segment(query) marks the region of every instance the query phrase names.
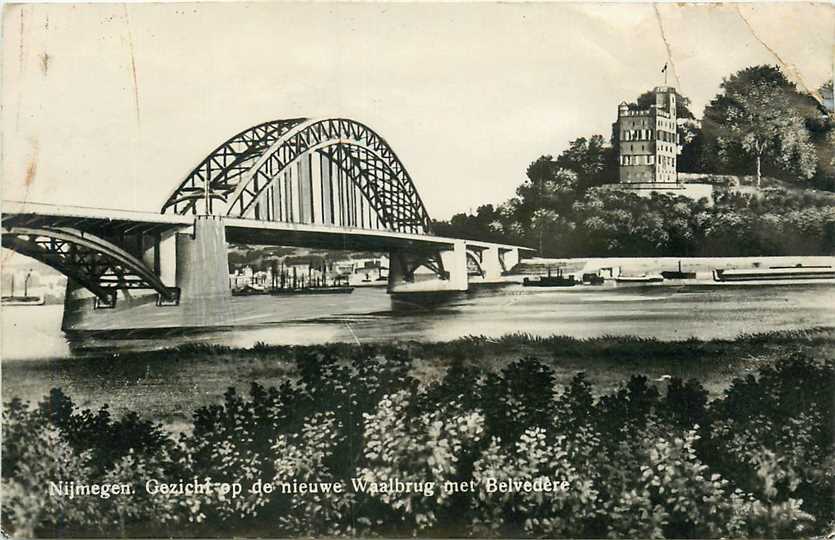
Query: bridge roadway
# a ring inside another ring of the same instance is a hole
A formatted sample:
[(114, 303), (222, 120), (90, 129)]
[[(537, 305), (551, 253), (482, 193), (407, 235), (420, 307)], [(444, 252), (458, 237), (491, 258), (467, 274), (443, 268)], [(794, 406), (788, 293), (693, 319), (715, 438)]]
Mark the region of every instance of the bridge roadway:
[[(223, 217), (227, 242), (238, 244), (302, 247), (343, 250), (387, 252), (393, 250), (428, 251), (453, 249), (459, 239), (430, 235), (317, 224), (305, 224)], [(53, 228), (70, 228), (94, 234), (157, 234), (169, 232), (193, 232), (196, 217), (188, 215), (169, 214), (16, 201), (2, 201), (2, 225), (5, 230), (10, 227)], [(466, 246), (473, 250), (496, 249), (534, 251), (525, 247), (472, 240), (465, 240)]]
[[(389, 255), (388, 293), (407, 299), (414, 295), (465, 292), (472, 283), (504, 282), (504, 273), (513, 267), (528, 248), (407, 232), (305, 223), (293, 223), (229, 217), (154, 213), (13, 201), (2, 201), (2, 245), (44, 263), (69, 276), (62, 326), (64, 330), (116, 330), (138, 328), (201, 327), (234, 325), (253, 318), (247, 306), (233, 301), (229, 285), (227, 243), (384, 252)], [(280, 310), (272, 309), (273, 316), (280, 316)]]

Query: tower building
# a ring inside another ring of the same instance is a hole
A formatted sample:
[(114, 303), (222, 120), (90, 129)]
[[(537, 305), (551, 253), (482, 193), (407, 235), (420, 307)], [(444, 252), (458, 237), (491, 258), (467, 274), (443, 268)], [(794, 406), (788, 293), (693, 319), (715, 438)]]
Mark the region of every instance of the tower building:
[(631, 110), (625, 101), (619, 105), (616, 133), (618, 137), (619, 183), (624, 184), (632, 184), (636, 187), (651, 187), (655, 184), (678, 184), (677, 157), (679, 150), (676, 123), (676, 89), (669, 86), (657, 86), (653, 91), (655, 102), (649, 109)]

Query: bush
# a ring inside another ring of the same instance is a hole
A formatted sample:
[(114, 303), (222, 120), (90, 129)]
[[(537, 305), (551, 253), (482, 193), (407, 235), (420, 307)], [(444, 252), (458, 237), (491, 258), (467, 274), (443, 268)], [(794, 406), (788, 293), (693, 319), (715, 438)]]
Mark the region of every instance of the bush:
[[(723, 395), (711, 403), (699, 382), (670, 379), (662, 392), (645, 377), (635, 375), (610, 394), (598, 395), (582, 373), (557, 394), (551, 369), (533, 357), (525, 357), (496, 373), (455, 361), (442, 380), (421, 388), (409, 375), (412, 354), (408, 348), (328, 346), (293, 349), (301, 378), (272, 389), (253, 383), (246, 395), (229, 388), (221, 403), (194, 411), (192, 432), (177, 438), (132, 412), (114, 421), (107, 408), (81, 411), (57, 388), (35, 408), (14, 399), (4, 405), (2, 451), (3, 529), (16, 536), (198, 536), (225, 534), (240, 536), (407, 536), (626, 537), (798, 537), (824, 534), (834, 518), (833, 363), (792, 356), (734, 381)], [(143, 485), (150, 479), (239, 482), (244, 490), (237, 498), (219, 493), (184, 495), (146, 494)], [(62, 479), (79, 483), (116, 482), (135, 486), (131, 497), (45, 497), (47, 482)], [(251, 492), (253, 483), (343, 482), (344, 492)], [(354, 481), (379, 487), (393, 480), (423, 486), (407, 492), (354, 489)], [(515, 481), (517, 489), (487, 491), (489, 486)]]
[(810, 361), (800, 356), (779, 361), (774, 367), (762, 367), (757, 374), (734, 380), (725, 395), (710, 406), (713, 421), (710, 439), (704, 450), (705, 459), (715, 468), (741, 488), (755, 494), (759, 500), (780, 503), (795, 498), (802, 502), (803, 509), (818, 517), (821, 526), (835, 518), (835, 470), (833, 466), (833, 419), (835, 415), (832, 390), (835, 386), (835, 370), (831, 364)]
[[(61, 399), (63, 420), (77, 420), (62, 423), (61, 428), (53, 424), (55, 417), (47, 413), (44, 406), (32, 411), (18, 400), (13, 400), (3, 410), (3, 455), (2, 488), (3, 500), (2, 527), (19, 537), (81, 535), (125, 535), (132, 532), (143, 535), (189, 519), (188, 508), (181, 506), (181, 501), (173, 497), (147, 495), (142, 489), (128, 499), (115, 495), (105, 498), (85, 496), (58, 496), (49, 489), (62, 490), (65, 483), (79, 485), (125, 483), (137, 487), (150, 478), (168, 478), (171, 472), (170, 459), (163, 448), (156, 452), (135, 453), (134, 448), (124, 449), (137, 439), (129, 437), (127, 442), (113, 442), (108, 430), (120, 431), (135, 421), (131, 414), (128, 423), (101, 423), (104, 437), (97, 444), (83, 437), (89, 432), (89, 414), (74, 415), (71, 401)], [(96, 461), (96, 455), (105, 456), (106, 466)], [(106, 417), (106, 410), (92, 418)], [(59, 391), (52, 391), (52, 398), (61, 395)], [(117, 460), (111, 457), (124, 452)], [(153, 441), (159, 442), (155, 431)], [(82, 439), (86, 445), (78, 443)]]
[(132, 452), (144, 456), (150, 456), (160, 451), (166, 443), (166, 436), (161, 427), (139, 417), (137, 412), (129, 412), (121, 420), (113, 421), (106, 405), (95, 412), (88, 409), (77, 411), (71, 399), (58, 388), (51, 390), (50, 395), (38, 405), (42, 414), (49, 422), (63, 433), (71, 446), (80, 451), (90, 451), (89, 465), (98, 473), (102, 473), (112, 467), (115, 462)]

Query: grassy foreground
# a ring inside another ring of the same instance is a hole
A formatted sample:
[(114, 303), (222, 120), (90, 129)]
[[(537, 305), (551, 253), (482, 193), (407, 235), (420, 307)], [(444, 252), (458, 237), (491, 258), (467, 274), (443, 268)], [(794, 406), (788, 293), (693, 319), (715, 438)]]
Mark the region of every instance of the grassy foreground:
[(329, 344), (314, 346), (286, 346), (258, 345), (247, 349), (203, 344), (172, 349), (89, 358), (10, 362), (3, 362), (2, 381), (4, 400), (14, 397), (37, 402), (54, 387), (59, 387), (81, 407), (95, 409), (108, 405), (113, 414), (120, 415), (133, 411), (174, 431), (190, 430), (193, 409), (218, 403), (229, 386), (245, 391), (253, 381), (267, 387), (298, 379), (300, 373), (296, 358), (326, 354), (346, 361), (358, 354), (391, 356), (406, 353), (410, 358), (409, 375), (423, 385), (440, 380), (455, 361), (494, 373), (524, 356), (533, 356), (553, 370), (555, 390), (563, 389), (579, 371), (583, 371), (597, 393), (610, 391), (633, 374), (645, 374), (652, 384), (661, 386), (666, 375), (684, 379), (697, 378), (711, 396), (717, 396), (729, 386), (732, 377), (746, 374), (756, 367), (797, 352), (817, 358), (835, 358), (835, 328), (815, 328), (806, 330), (743, 335), (731, 340), (663, 341), (625, 336), (579, 339), (563, 336), (542, 337), (514, 334), (497, 339), (475, 336), (438, 343), (409, 342), (358, 346), (354, 344)]
[[(255, 536), (652, 537), (688, 538), (816, 536), (832, 531), (835, 507), (833, 433), (835, 377), (831, 330), (748, 336), (729, 341), (662, 342), (621, 338), (581, 339), (511, 336), (498, 340), (471, 338), (450, 343), (365, 346), (257, 347), (245, 350), (201, 346), (133, 355), (104, 366), (124, 377), (165, 365), (167, 376), (193, 368), (203, 375), (219, 364), (215, 377), (244, 365), (245, 377), (278, 365), (282, 374), (260, 372), (260, 380), (279, 379), (269, 387), (252, 380), (246, 390), (230, 388), (203, 407), (192, 402), (187, 429), (173, 431), (149, 419), (147, 397), (126, 414), (80, 408), (71, 392), (54, 389), (34, 405), (13, 399), (4, 387), (2, 458), (2, 527), (16, 537), (116, 536), (167, 537)], [(103, 497), (82, 493), (74, 497), (48, 492), (50, 481), (86, 486), (128, 486)], [(177, 491), (176, 485), (206, 484), (205, 492)]]

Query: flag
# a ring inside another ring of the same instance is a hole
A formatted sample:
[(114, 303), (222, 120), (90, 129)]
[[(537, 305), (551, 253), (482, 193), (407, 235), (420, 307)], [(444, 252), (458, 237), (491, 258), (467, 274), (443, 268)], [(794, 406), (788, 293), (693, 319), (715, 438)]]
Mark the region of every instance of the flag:
[(668, 63), (665, 62), (665, 63), (661, 71), (662, 73), (666, 73), (668, 67)]

